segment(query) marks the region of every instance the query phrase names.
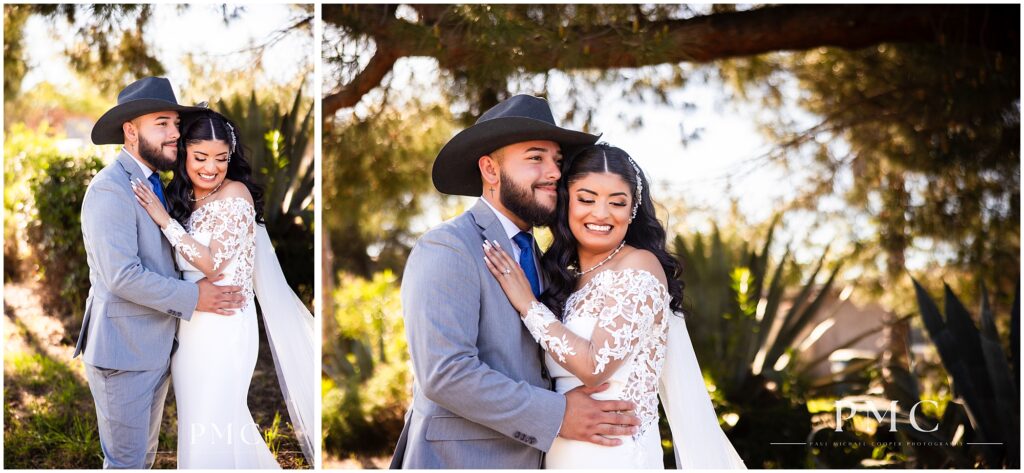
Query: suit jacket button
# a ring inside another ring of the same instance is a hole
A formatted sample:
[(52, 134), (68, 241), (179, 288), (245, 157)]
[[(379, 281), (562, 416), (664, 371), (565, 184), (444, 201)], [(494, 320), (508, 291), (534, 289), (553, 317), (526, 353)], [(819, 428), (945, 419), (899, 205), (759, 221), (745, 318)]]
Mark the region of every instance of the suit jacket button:
[(536, 443), (536, 438), (532, 436), (530, 436), (529, 438), (529, 442), (532, 446), (533, 445)]

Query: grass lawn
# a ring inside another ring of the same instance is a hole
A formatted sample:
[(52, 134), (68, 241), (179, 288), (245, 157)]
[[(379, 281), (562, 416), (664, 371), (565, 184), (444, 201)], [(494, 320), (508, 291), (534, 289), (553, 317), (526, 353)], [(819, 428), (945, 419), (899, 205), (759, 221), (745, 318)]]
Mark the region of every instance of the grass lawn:
[[(67, 341), (76, 339), (78, 334), (66, 334), (60, 320), (44, 312), (30, 285), (6, 283), (4, 289), (4, 309), (3, 332), (4, 356), (4, 469), (90, 469), (102, 467), (102, 456), (96, 424), (95, 410), (81, 361), (70, 358), (75, 347)], [(287, 418), (287, 412), (277, 382), (271, 354), (261, 330), (261, 347), (256, 369), (249, 391), (249, 406), (269, 445), (284, 469), (310, 468), (301, 453)], [(172, 385), (165, 408), (155, 468), (172, 469), (176, 467), (176, 416)]]

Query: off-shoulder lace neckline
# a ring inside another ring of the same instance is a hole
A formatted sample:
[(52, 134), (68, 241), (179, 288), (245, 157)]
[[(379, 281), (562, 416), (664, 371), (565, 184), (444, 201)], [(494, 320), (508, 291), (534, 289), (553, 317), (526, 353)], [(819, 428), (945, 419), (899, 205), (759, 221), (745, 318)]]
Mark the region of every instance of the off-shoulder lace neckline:
[(212, 206), (215, 204), (224, 202), (225, 203), (234, 200), (241, 200), (250, 207), (254, 207), (253, 203), (242, 197), (236, 196), (230, 196), (208, 202), (200, 206), (193, 209), (193, 213), (197, 212), (202, 209)]
[(632, 272), (645, 274), (656, 281), (661, 290), (667, 292), (667, 285), (660, 280), (656, 275), (649, 271), (641, 268), (631, 268), (614, 269), (608, 269), (600, 271), (593, 276), (585, 283), (573, 292), (582, 292), (600, 278), (615, 275), (612, 273), (623, 273)]

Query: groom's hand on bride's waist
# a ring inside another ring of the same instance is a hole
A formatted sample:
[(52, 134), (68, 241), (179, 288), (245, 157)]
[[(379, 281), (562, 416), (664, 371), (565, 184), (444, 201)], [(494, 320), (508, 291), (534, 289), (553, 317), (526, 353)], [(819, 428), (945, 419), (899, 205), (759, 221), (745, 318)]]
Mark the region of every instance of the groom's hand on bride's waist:
[(596, 400), (591, 397), (592, 394), (603, 391), (609, 387), (608, 382), (596, 387), (581, 386), (566, 392), (566, 408), (559, 435), (564, 438), (588, 442), (605, 446), (621, 446), (621, 439), (607, 437), (632, 435), (637, 432), (640, 420), (635, 414), (636, 405), (632, 402), (619, 400)]
[(199, 289), (199, 295), (196, 310), (206, 312), (229, 316), (235, 314), (235, 309), (241, 308), (244, 303), (244, 297), (241, 293), (242, 288), (238, 286), (228, 285), (219, 286), (214, 283), (224, 278), (224, 274), (219, 274), (212, 279), (208, 278), (201, 279), (196, 283)]

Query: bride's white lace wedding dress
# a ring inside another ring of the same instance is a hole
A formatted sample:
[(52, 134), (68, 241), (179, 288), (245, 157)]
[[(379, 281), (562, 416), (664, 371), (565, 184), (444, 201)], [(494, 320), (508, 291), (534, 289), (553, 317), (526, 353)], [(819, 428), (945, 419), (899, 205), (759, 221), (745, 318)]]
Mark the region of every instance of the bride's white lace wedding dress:
[(177, 405), (178, 433), (177, 458), (179, 468), (280, 468), (252, 417), (247, 404), (248, 391), (257, 360), (259, 340), (257, 314), (254, 298), (253, 277), (255, 254), (255, 210), (246, 199), (229, 197), (205, 204), (192, 212), (185, 229), (172, 220), (164, 231), (176, 252), (177, 261), (187, 281), (197, 281), (205, 276), (197, 267), (212, 268), (226, 277), (216, 284), (241, 286), (246, 305), (234, 315), (228, 316), (196, 311), (189, 321), (180, 322), (178, 333), (178, 347), (172, 358), (172, 381)]
[(720, 428), (681, 317), (673, 314), (669, 307), (670, 297), (664, 285), (650, 272), (638, 269), (602, 270), (568, 298), (561, 323), (543, 304), (535, 302), (522, 319), (526, 327), (546, 352), (545, 361), (557, 392), (564, 393), (583, 384), (594, 385), (609, 381), (610, 388), (593, 396), (598, 399), (618, 399), (635, 402), (641, 423), (637, 434), (622, 438), (622, 446), (608, 447), (557, 437), (545, 458), (545, 469), (664, 469), (663, 454), (659, 429), (658, 397), (660, 392), (672, 429), (678, 464), (681, 468), (744, 468), (742, 461)]

